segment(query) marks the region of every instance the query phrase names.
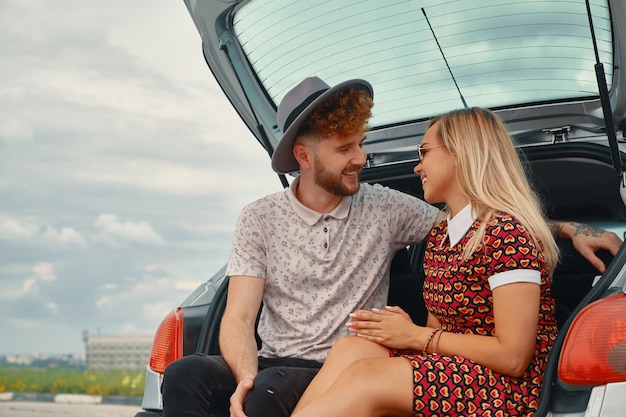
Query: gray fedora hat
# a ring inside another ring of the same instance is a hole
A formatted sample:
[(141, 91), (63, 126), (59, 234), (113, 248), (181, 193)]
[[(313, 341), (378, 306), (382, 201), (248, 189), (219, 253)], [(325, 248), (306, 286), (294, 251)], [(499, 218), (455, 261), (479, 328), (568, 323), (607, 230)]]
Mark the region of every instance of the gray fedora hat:
[(373, 99), (373, 89), (370, 83), (361, 79), (354, 79), (346, 81), (331, 87), (318, 77), (310, 77), (305, 79), (286, 94), (278, 106), (277, 115), (278, 126), (283, 130), (283, 135), (272, 156), (272, 169), (278, 173), (288, 173), (298, 171), (299, 165), (293, 154), (294, 142), (301, 127), (316, 107), (324, 102), (337, 92), (353, 88), (364, 91)]

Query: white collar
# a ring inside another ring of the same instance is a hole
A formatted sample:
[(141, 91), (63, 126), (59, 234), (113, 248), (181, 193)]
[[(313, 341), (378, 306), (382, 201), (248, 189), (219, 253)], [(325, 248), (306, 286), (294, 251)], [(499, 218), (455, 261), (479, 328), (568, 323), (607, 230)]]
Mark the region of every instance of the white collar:
[(450, 245), (451, 246), (457, 245), (464, 236), (477, 218), (476, 213), (472, 209), (471, 205), (468, 204), (452, 218), (448, 215), (447, 224), (448, 222), (448, 234)]
[(299, 185), (300, 177), (297, 177), (290, 185), (289, 189), (287, 192), (287, 196), (291, 203), (294, 210), (298, 216), (310, 226), (312, 226), (319, 221), (320, 217), (327, 215), (337, 219), (345, 219), (349, 213), (352, 200), (352, 196), (343, 197), (340, 203), (329, 213), (321, 213), (311, 209), (306, 206), (299, 201), (296, 196), (296, 190)]

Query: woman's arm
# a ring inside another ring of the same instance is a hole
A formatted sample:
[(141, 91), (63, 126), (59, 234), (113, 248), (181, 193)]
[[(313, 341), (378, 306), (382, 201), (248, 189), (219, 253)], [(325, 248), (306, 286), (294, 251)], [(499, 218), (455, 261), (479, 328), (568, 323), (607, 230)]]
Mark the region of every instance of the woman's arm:
[(479, 364), (492, 369), (498, 372), (513, 376), (520, 376), (527, 368), (532, 357), (536, 343), (540, 297), (540, 286), (533, 283), (512, 283), (495, 288), (493, 292), (495, 336), (486, 336), (447, 333), (442, 333), (438, 340), (437, 353), (444, 355), (460, 355), (472, 360)]
[(520, 376), (527, 368), (533, 354), (536, 341), (540, 298), (540, 286), (534, 283), (521, 282), (503, 285), (493, 289), (495, 336), (486, 336), (471, 334), (459, 334), (447, 332), (431, 335), (440, 324), (429, 314), (427, 327), (415, 325), (400, 307), (389, 307), (385, 310), (359, 311), (354, 313), (348, 327), (352, 333), (392, 348), (413, 350), (418, 354), (423, 351), (427, 341), (426, 351), (430, 354), (436, 348), (437, 354), (463, 356), (481, 365), (511, 376)]

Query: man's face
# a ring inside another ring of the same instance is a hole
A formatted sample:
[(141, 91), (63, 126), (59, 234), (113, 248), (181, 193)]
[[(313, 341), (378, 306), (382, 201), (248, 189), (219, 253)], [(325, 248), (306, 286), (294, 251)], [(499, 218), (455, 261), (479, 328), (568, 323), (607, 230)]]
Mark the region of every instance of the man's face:
[(360, 133), (348, 137), (342, 138), (334, 137), (322, 139), (316, 147), (314, 162), (314, 180), (317, 185), (329, 193), (340, 196), (349, 196), (355, 194), (359, 189), (360, 174), (366, 161), (366, 155), (363, 145), (365, 138), (364, 134)]

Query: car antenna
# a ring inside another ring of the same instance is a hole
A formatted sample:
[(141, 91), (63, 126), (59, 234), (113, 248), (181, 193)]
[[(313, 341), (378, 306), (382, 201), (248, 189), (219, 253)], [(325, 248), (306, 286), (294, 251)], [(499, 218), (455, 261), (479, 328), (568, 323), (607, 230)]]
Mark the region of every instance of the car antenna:
[(600, 61), (591, 10), (589, 0), (585, 0), (589, 24), (596, 62), (594, 66), (599, 93), (603, 112), (603, 116), (605, 124), (605, 130), (609, 142), (613, 165), (621, 182), (620, 193), (622, 200), (626, 205), (626, 180), (622, 168), (622, 163), (615, 129), (613, 121), (613, 117), (605, 75), (603, 63)]
[(435, 41), (443, 58), (449, 72), (459, 94), (462, 102), (465, 107), (467, 110), (468, 106), (453, 74), (447, 60), (445, 55), (440, 45), (436, 35), (430, 23), (427, 15), (423, 6), (421, 9), (424, 16), (427, 22), (432, 34)]

